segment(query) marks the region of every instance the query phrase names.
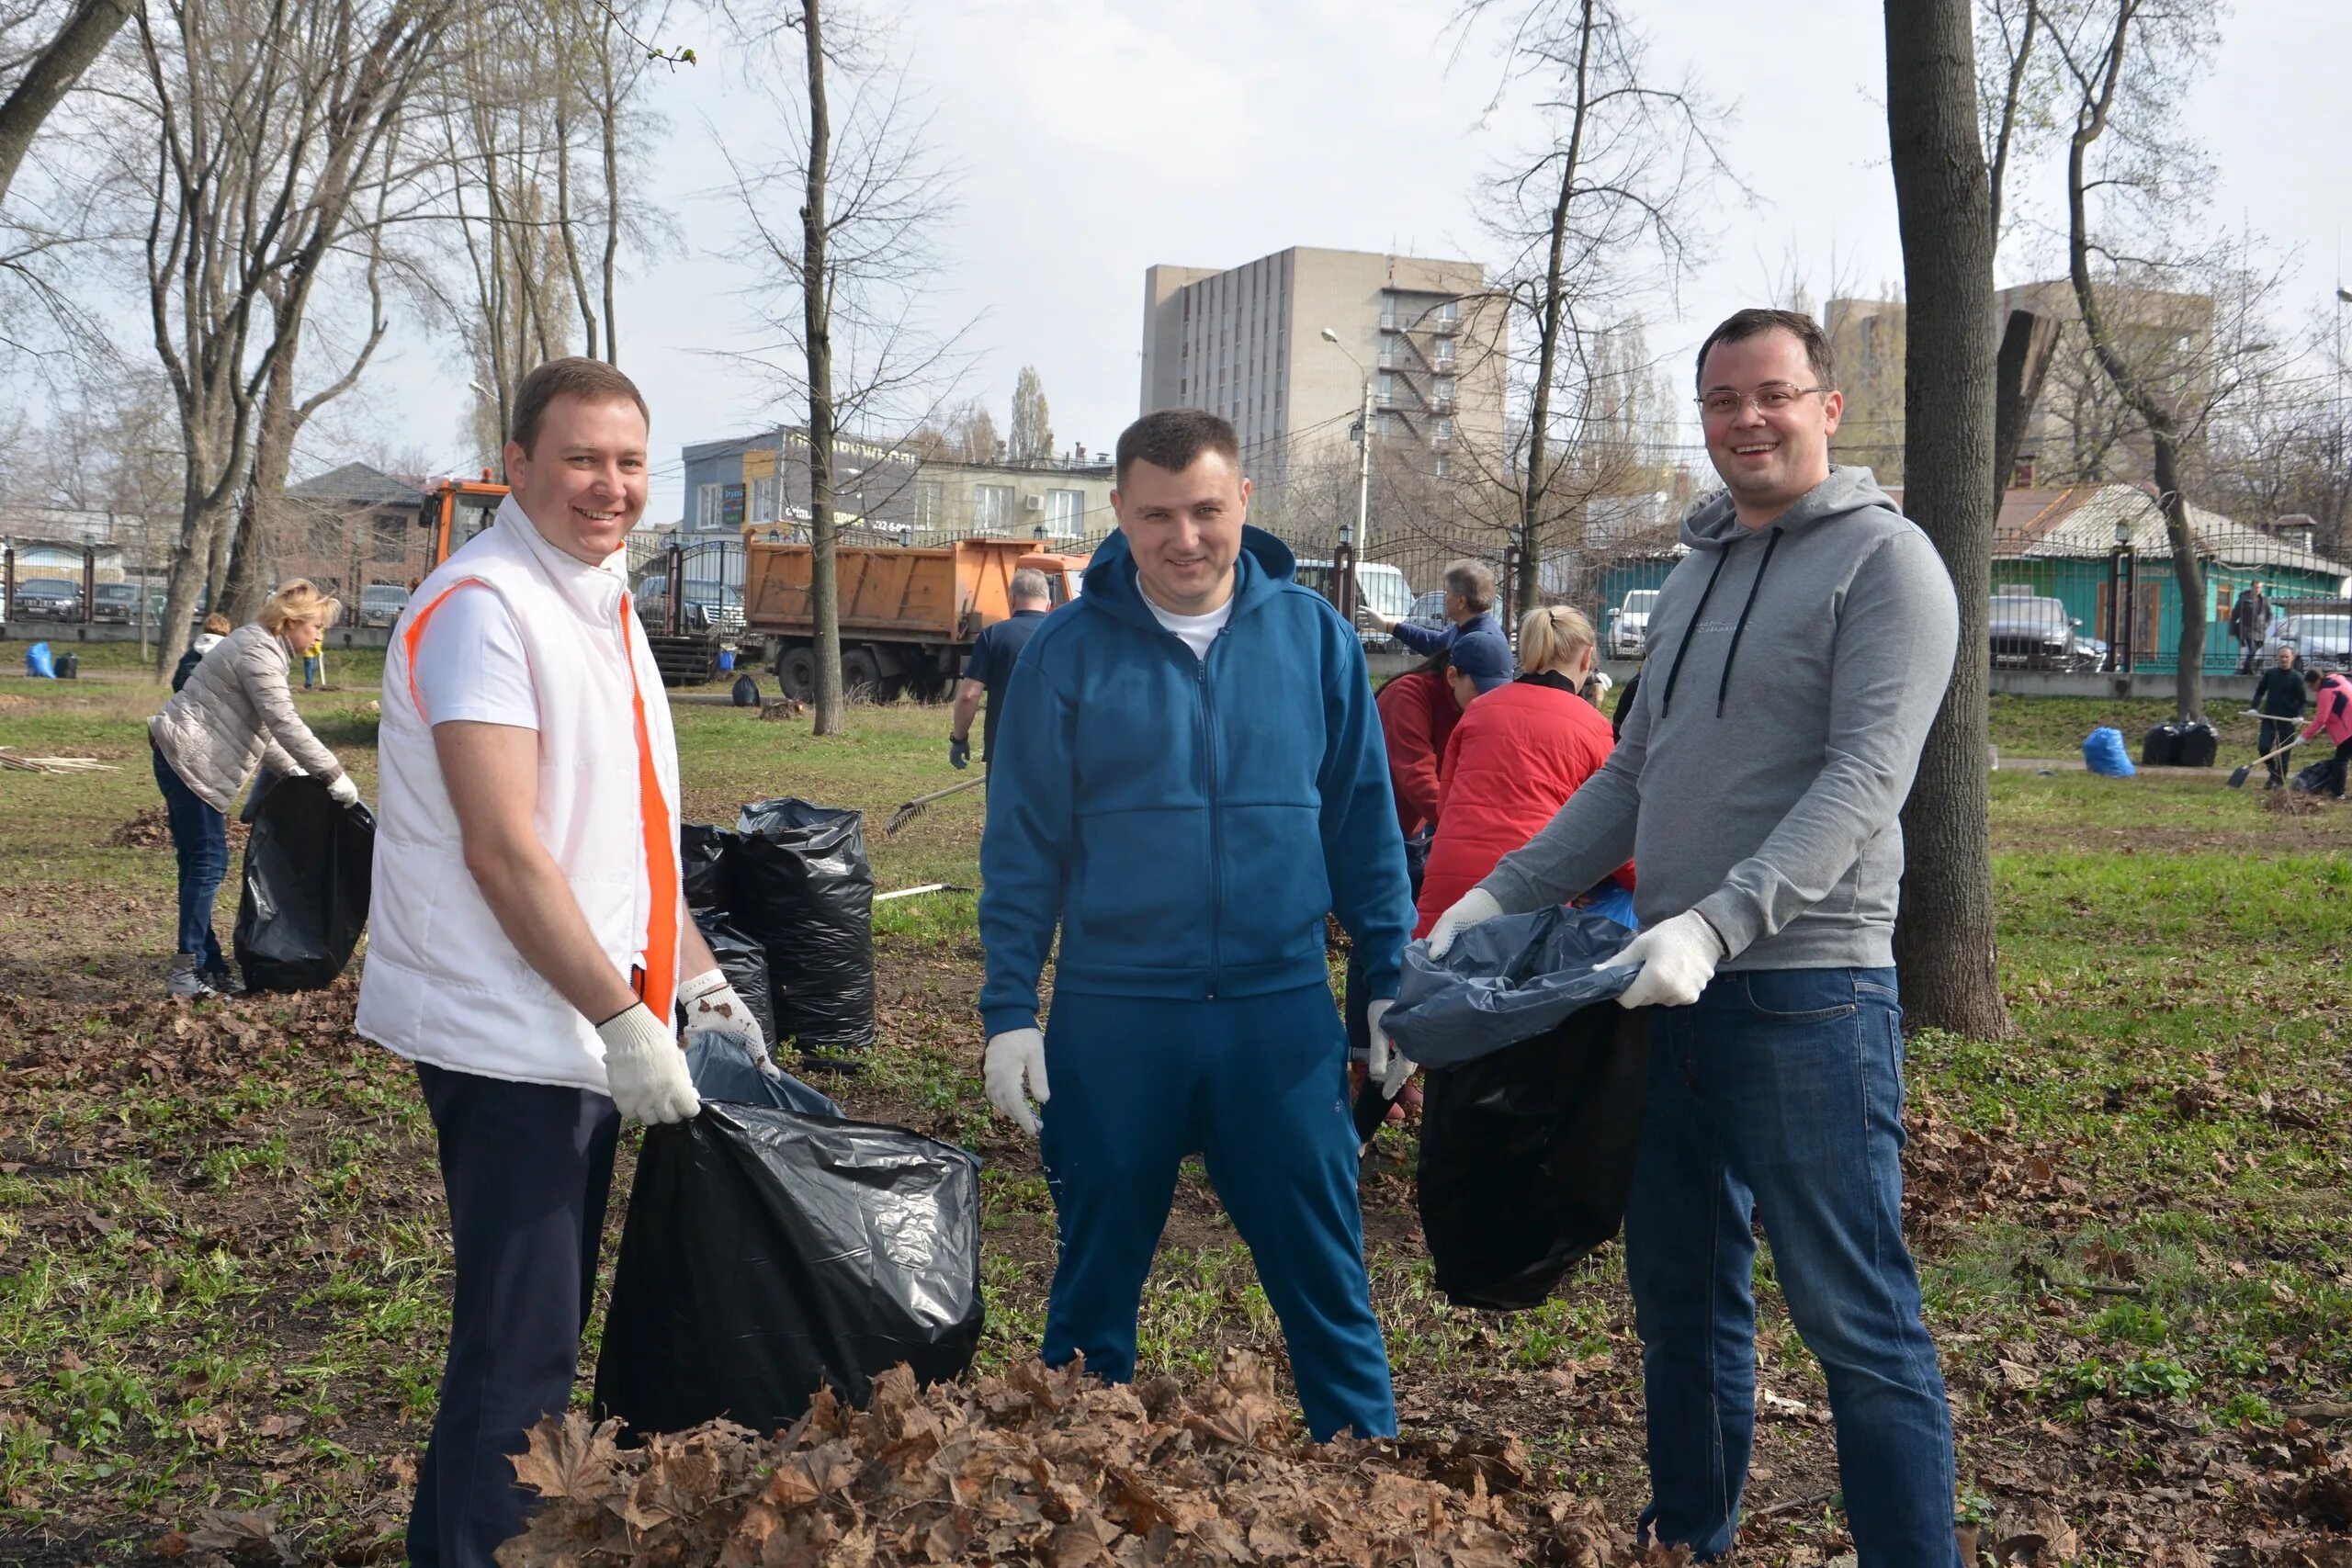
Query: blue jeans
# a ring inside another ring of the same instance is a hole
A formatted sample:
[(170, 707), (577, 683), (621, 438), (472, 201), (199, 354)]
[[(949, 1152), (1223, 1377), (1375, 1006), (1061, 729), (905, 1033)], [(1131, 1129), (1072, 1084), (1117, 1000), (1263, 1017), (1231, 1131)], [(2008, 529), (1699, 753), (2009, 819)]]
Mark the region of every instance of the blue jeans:
[(1641, 1524), (1666, 1544), (1687, 1543), (1702, 1561), (1727, 1552), (1734, 1540), (1755, 1429), (1754, 1216), (1763, 1219), (1790, 1317), (1826, 1372), (1846, 1509), (1861, 1568), (1956, 1568), (1953, 1446), (1944, 1390), (1902, 1231), (1900, 1153), (1904, 1145), (1901, 1013), (1894, 970), (1831, 968), (1720, 974), (1695, 1005), (1652, 1012), (1649, 1097), (1625, 1227), (1627, 1269), (1644, 1349), (1652, 1499)]
[(154, 775), (164, 800), (178, 866), (178, 918), (177, 953), (200, 955), (199, 969), (209, 974), (225, 974), (228, 968), (212, 927), (213, 908), (228, 865), (226, 817), (201, 798), (184, 782), (166, 760), (151, 745)]
[(1055, 993), (1045, 1045), (1052, 1098), (1043, 1108), (1041, 1151), (1057, 1211), (1059, 1248), (1041, 1348), (1046, 1365), (1062, 1365), (1082, 1352), (1089, 1371), (1114, 1382), (1134, 1377), (1139, 1303), (1185, 1155), (1202, 1152), (1210, 1179), (1253, 1258), (1262, 1285), (1283, 1327), (1308, 1428), (1319, 1442), (1346, 1428), (1362, 1437), (1394, 1437), (1396, 1427), (1385, 1348), (1370, 1301), (1358, 1195), (1359, 1146), (1349, 1111), (1344, 1036), (1328, 986), (1209, 1001)]

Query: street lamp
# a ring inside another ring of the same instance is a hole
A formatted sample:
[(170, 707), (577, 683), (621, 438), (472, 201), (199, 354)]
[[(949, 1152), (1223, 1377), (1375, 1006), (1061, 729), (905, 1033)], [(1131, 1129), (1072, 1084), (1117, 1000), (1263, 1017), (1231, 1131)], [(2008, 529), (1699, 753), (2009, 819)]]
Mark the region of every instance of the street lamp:
[[(1320, 330), (1320, 337), (1339, 349), (1359, 371), (1362, 382), (1359, 441), (1358, 503), (1354, 544), (1354, 552), (1365, 552), (1369, 550), (1368, 494), (1373, 410), (1374, 383), (1370, 373), (1351, 352), (1347, 349), (1335, 331), (1328, 326)], [(1348, 597), (1353, 600), (1351, 575)]]

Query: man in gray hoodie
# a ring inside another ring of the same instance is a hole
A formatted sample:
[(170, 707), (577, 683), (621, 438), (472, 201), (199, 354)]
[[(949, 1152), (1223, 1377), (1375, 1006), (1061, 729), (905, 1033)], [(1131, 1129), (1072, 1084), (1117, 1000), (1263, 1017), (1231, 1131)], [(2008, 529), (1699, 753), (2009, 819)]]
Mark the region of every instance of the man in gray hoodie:
[(1892, 940), (1904, 854), (1899, 816), (1956, 655), (1958, 602), (1938, 553), (1862, 469), (1830, 466), (1826, 446), (1842, 412), (1826, 340), (1807, 316), (1750, 309), (1725, 320), (1700, 350), (1698, 388), (1710, 456), (1727, 488), (1685, 517), (1686, 556), (1665, 582), (1652, 617), (1645, 674), (1617, 749), (1542, 832), (1440, 918), (1429, 944), (1442, 954), (1464, 925), (1570, 899), (1632, 857), (1644, 932), (1611, 962), (1642, 964), (1623, 1005), (1652, 1005), (1650, 1092), (1625, 1227), (1628, 1274), (1644, 1346), (1652, 1496), (1643, 1529), (1706, 1560), (1731, 1549), (1754, 1433), (1753, 1215), (1763, 1219), (1792, 1319), (1826, 1374), (1848, 1515), (1862, 1568), (1956, 1568), (1953, 1452), (1943, 1387), (1901, 1226), (1902, 1039)]

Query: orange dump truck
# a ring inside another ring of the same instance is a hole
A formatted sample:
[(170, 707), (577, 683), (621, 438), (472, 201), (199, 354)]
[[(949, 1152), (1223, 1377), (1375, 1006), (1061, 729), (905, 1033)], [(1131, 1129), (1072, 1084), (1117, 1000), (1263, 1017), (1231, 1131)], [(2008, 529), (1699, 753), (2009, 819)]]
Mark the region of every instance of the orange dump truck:
[[(1085, 558), (1043, 552), (1028, 540), (980, 537), (933, 547), (836, 546), (837, 590), (844, 692), (864, 691), (885, 702), (906, 691), (933, 700), (947, 692), (972, 644), (985, 626), (1010, 615), (1009, 585), (1015, 570), (1031, 567), (1044, 572), (1057, 605), (1077, 594)], [(815, 693), (816, 669), (810, 595), (811, 546), (750, 540), (745, 544), (744, 631), (765, 638), (783, 694), (806, 700)]]

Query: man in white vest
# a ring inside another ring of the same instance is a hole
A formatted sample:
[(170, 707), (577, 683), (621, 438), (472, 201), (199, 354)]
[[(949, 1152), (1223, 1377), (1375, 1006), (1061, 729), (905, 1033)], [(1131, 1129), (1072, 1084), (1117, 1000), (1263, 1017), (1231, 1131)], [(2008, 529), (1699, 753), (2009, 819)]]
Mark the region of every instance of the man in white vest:
[(504, 457), (511, 491), (492, 524), (424, 580), (395, 630), (384, 671), (371, 937), (357, 1008), (357, 1032), (414, 1062), (438, 1139), (456, 1258), (449, 1354), (407, 1537), (408, 1561), (418, 1568), (492, 1568), (495, 1547), (520, 1529), (533, 1495), (516, 1485), (510, 1460), (539, 1416), (566, 1410), (594, 1281), (620, 1119), (673, 1123), (700, 1110), (678, 1043), (675, 1008), (694, 1029), (731, 1032), (764, 1055), (765, 1043), (685, 911), (677, 851), (678, 764), (662, 681), (627, 590), (625, 540), (647, 503), (649, 415), (635, 385), (612, 366), (572, 357), (540, 366), (521, 384)]

